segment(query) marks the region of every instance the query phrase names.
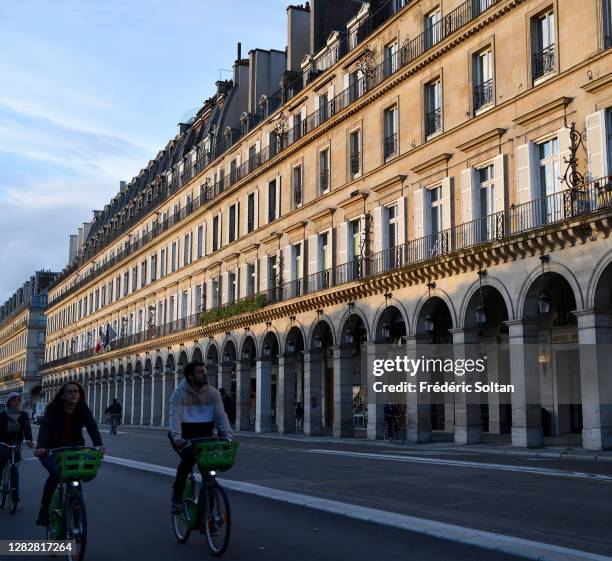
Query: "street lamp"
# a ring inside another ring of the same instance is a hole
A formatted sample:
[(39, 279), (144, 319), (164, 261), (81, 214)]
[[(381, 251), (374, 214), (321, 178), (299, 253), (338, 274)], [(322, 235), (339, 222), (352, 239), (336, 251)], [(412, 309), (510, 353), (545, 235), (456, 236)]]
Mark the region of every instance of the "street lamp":
[(345, 335), (345, 342), (348, 344), (352, 344), (354, 340), (354, 335), (353, 330), (349, 327), (346, 332)]
[(479, 305), (476, 310), (476, 322), (479, 327), (484, 327), (486, 324), (486, 313), (484, 307), (484, 303), (482, 287), (482, 278), (487, 275), (487, 270), (478, 270), (479, 282), (479, 291), (480, 301)]
[(266, 342), (263, 347), (263, 356), (266, 358), (270, 358), (272, 353), (272, 349), (271, 345), (267, 342)]
[(384, 310), (385, 320), (381, 328), (381, 334), (384, 340), (391, 340), (391, 325), (389, 321), (388, 314), (388, 301), (393, 295), (388, 292), (384, 294), (385, 300), (385, 312)]
[[(434, 319), (432, 313), (428, 312), (425, 317), (424, 322), (424, 328), (427, 335), (432, 335), (434, 330)], [(428, 291), (428, 303), (431, 299), (431, 290), (436, 288), (436, 283), (431, 281), (427, 283)]]
[(548, 315), (550, 311), (551, 305), (550, 299), (546, 291), (542, 289), (542, 286), (545, 272), (544, 271), (544, 263), (548, 263), (550, 260), (550, 255), (541, 255), (539, 258), (541, 262), (542, 273), (540, 279), (538, 287), (538, 294), (537, 299), (538, 311), (540, 315)]
[(296, 346), (294, 337), (291, 337), (287, 339), (286, 350), (288, 353), (292, 353), (296, 350), (295, 349)]

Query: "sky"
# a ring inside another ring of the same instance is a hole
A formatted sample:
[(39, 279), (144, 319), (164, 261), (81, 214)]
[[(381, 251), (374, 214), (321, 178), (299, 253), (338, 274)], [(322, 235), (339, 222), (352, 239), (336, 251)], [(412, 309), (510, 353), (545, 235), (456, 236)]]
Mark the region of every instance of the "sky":
[(236, 57), (236, 42), (241, 41), (243, 57), (253, 48), (286, 48), (286, 0), (122, 0), (45, 0), (0, 0), (0, 212), (0, 305), (38, 269), (62, 270), (68, 260), (68, 237), (82, 222), (91, 221), (92, 209), (101, 209), (117, 193), (120, 179), (129, 181), (177, 134), (177, 123), (215, 92), (214, 81), (231, 77), (229, 70)]

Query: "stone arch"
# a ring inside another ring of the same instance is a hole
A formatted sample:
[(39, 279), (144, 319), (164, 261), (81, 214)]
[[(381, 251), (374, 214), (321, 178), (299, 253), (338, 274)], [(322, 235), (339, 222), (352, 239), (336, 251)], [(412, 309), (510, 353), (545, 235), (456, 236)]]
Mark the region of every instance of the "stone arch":
[(355, 322), (355, 318), (358, 317), (361, 321), (365, 329), (366, 341), (372, 341), (371, 324), (363, 310), (359, 306), (355, 305), (356, 306), (349, 307), (343, 314), (338, 324), (337, 333), (335, 340), (339, 342), (338, 344), (342, 345), (343, 336), (345, 333), (349, 322)]
[(428, 301), (434, 298), (440, 299), (446, 306), (450, 314), (451, 320), (451, 328), (456, 328), (458, 324), (458, 320), (456, 310), (453, 302), (448, 293), (444, 290), (437, 287), (431, 289), (431, 295), (428, 290), (425, 290), (423, 294), (419, 299), (416, 306), (411, 324), (412, 331), (411, 334), (416, 336), (418, 327), (417, 323), (423, 309), (428, 303)]
[[(403, 303), (394, 297), (391, 297), (386, 306), (382, 305), (376, 310), (372, 324), (373, 328), (372, 341), (380, 341), (383, 339), (382, 334), (382, 327), (385, 321), (389, 321), (386, 316), (391, 315), (393, 321), (397, 321), (397, 316), (398, 314), (405, 327), (405, 336), (410, 332), (409, 315)], [(390, 310), (397, 310), (397, 315), (393, 311), (390, 315)]]
[[(514, 303), (508, 289), (502, 281), (488, 272), (482, 279), (482, 288), (489, 287), (494, 289), (499, 293), (505, 304), (509, 321), (516, 318), (516, 312)], [(475, 294), (479, 292), (480, 284), (476, 279), (468, 288), (464, 295), (460, 306), (459, 317), (463, 325), (465, 326), (465, 320), (467, 313), (467, 308)]]

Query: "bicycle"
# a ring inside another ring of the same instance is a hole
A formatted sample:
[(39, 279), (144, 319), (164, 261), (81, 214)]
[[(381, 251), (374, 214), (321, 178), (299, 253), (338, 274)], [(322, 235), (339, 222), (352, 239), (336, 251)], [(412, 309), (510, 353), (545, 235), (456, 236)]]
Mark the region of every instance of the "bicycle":
[(17, 502), (13, 500), (16, 492), (18, 491), (16, 483), (18, 476), (18, 462), (15, 461), (15, 456), (18, 445), (10, 445), (0, 442), (0, 445), (6, 448), (10, 451), (10, 459), (5, 465), (2, 472), (0, 480), (1, 487), (0, 490), (1, 495), (0, 502), (0, 508), (4, 508), (8, 501), (7, 509), (11, 514), (15, 514), (17, 507)]
[(179, 543), (186, 543), (192, 531), (199, 531), (204, 534), (207, 545), (211, 553), (216, 556), (222, 555), (228, 546), (231, 532), (231, 515), (229, 501), (225, 492), (216, 479), (216, 471), (227, 471), (233, 466), (239, 443), (220, 438), (199, 438), (188, 440), (182, 451), (191, 446), (195, 446), (195, 455), (202, 478), (199, 492), (196, 499), (196, 485), (193, 470), (186, 482), (181, 506), (172, 509), (172, 525), (175, 536)]
[(46, 529), (46, 540), (56, 540), (75, 541), (74, 551), (66, 550), (66, 561), (83, 561), (87, 542), (87, 518), (81, 482), (91, 481), (96, 476), (103, 457), (103, 451), (97, 447), (80, 447), (54, 448), (47, 453), (55, 455), (61, 482), (56, 489), (52, 497), (49, 512), (49, 523)]
[(117, 427), (119, 424), (120, 416), (117, 414), (111, 414), (110, 417), (110, 434), (113, 435), (117, 435)]
[(400, 414), (389, 416), (385, 423), (384, 436), (384, 440), (387, 444), (393, 441), (398, 441), (402, 444), (405, 444), (407, 440), (405, 417)]

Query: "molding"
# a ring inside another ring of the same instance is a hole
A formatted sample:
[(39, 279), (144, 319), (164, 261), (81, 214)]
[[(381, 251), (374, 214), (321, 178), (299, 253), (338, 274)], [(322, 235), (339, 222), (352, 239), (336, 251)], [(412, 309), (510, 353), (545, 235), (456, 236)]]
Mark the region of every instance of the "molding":
[(599, 78), (592, 80), (581, 86), (581, 88), (588, 93), (595, 93), (608, 86), (612, 83), (612, 72)]
[(327, 79), (318, 84), (316, 88), (312, 89), (313, 93), (316, 93), (336, 77), (335, 73), (327, 77)]
[[(286, 107), (286, 111), (290, 113), (294, 111), (294, 110), (305, 102), (308, 98), (308, 96), (307, 95), (302, 97), (297, 101), (291, 104), (290, 106)], [(238, 142), (237, 142), (236, 145), (243, 144)]]
[(573, 101), (573, 98), (564, 96), (552, 101), (538, 108), (523, 114), (512, 121), (521, 127), (544, 116), (546, 116), (560, 109), (563, 109)]
[(370, 194), (367, 192), (358, 192), (338, 204), (339, 207), (345, 210), (353, 205), (353, 204), (364, 201)]
[(449, 153), (442, 153), (434, 157), (414, 167), (410, 170), (416, 174), (421, 174), (422, 172), (427, 170), (442, 163), (447, 163), (451, 159), (453, 155)]
[(238, 260), (240, 253), (238, 252), (233, 252), (223, 259), (223, 263), (226, 265)]
[(495, 128), (468, 141), (462, 144), (457, 146), (457, 149), (464, 152), (467, 152), (481, 146), (490, 141), (495, 140), (499, 142), (501, 138), (508, 130), (504, 128)]
[(294, 234), (297, 233), (301, 233), (306, 226), (308, 222), (304, 220), (297, 223), (285, 229), (284, 233), (291, 237), (293, 233)]
[(372, 186), (372, 191), (376, 193), (381, 193), (388, 189), (388, 188), (393, 187), (398, 183), (403, 183), (407, 176), (405, 175), (399, 174), (373, 187)]
[(258, 243), (253, 243), (242, 250), (241, 254), (248, 254), (255, 251), (259, 248), (260, 244)]

